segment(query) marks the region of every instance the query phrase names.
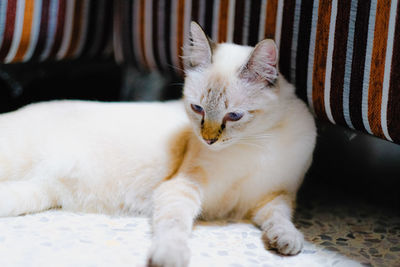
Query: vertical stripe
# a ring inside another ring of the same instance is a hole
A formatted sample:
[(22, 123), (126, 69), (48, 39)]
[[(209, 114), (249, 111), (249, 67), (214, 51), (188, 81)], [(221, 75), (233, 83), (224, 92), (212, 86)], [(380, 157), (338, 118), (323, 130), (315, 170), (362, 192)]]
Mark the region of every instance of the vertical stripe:
[[(372, 59), (372, 55), (374, 35), (376, 13), (377, 5), (377, 1), (373, 0), (371, 2), (369, 17), (367, 41), (366, 42), (367, 45), (365, 59), (365, 66), (363, 74), (364, 74), (363, 82), (361, 112), (363, 126), (368, 133), (372, 134), (371, 128), (369, 124), (368, 117), (368, 95), (370, 82), (370, 78)], [(357, 129), (361, 129), (360, 128), (356, 126)]]
[(98, 38), (100, 34), (99, 33), (100, 31), (104, 31), (104, 20), (99, 20), (98, 18), (99, 16), (104, 17), (104, 8), (105, 0), (89, 0), (90, 7), (87, 12), (88, 12), (87, 17), (85, 24), (84, 37), (82, 40), (82, 46), (78, 49), (82, 51), (77, 52), (83, 57), (88, 56), (91, 50), (94, 50), (93, 46), (99, 46), (98, 42), (95, 45), (95, 38)]
[(182, 48), (184, 44), (184, 38), (186, 38), (185, 33), (185, 18), (186, 10), (185, 6), (190, 4), (190, 0), (178, 0), (178, 22), (176, 32), (177, 30), (177, 39), (175, 51), (176, 55), (176, 59), (175, 66), (178, 73), (182, 75), (183, 73), (183, 67), (184, 69), (183, 63), (181, 59), (182, 53)]
[(177, 41), (178, 35), (177, 37), (178, 9), (178, 1), (180, 0), (172, 0), (171, 2), (170, 31), (169, 37), (170, 50), (166, 53), (170, 55), (171, 59), (171, 63), (170, 67), (172, 67), (174, 72), (175, 70), (175, 66), (177, 66), (177, 59), (176, 55), (177, 47)]
[(354, 127), (350, 115), (350, 97), (351, 79), (354, 74), (352, 71), (352, 66), (355, 61), (353, 57), (353, 48), (355, 47), (353, 42), (356, 38), (355, 33), (356, 14), (357, 12), (358, 0), (352, 0), (351, 3), (350, 15), (348, 35), (347, 41), (346, 56), (344, 76), (343, 89), (343, 115), (347, 126), (354, 129)]
[(34, 15), (34, 1), (25, 0), (25, 4), (24, 15), (22, 32), (20, 37), (20, 41), (17, 49), (15, 55), (10, 56), (10, 60), (14, 62), (22, 61), (28, 48), (31, 41), (31, 34)]
[(159, 0), (153, 0), (152, 7), (152, 13), (150, 17), (153, 20), (152, 25), (151, 33), (152, 35), (152, 49), (155, 63), (158, 69), (161, 70), (162, 66), (160, 62), (160, 58), (159, 51), (157, 46), (159, 41), (160, 41), (160, 34), (161, 34), (159, 26), (159, 21), (158, 12), (159, 4)]
[(0, 49), (0, 61), (3, 61), (4, 59), (7, 55), (9, 51), (11, 45), (15, 30), (16, 13), (17, 9), (17, 5), (16, 1), (13, 1), (9, 0), (7, 3), (6, 19), (3, 40)]
[(259, 24), (259, 20), (261, 8), (261, 4), (262, 4), (261, 0), (253, 0), (251, 1), (250, 10), (250, 14), (249, 35), (248, 43), (247, 44), (251, 46), (255, 46), (259, 40), (258, 38)]
[(173, 1), (172, 10), (173, 10), (171, 22), (171, 27), (172, 31), (170, 40), (171, 48), (170, 52), (172, 57), (173, 67), (176, 72), (181, 74), (183, 70), (183, 65), (179, 58), (181, 54), (181, 47), (183, 46), (184, 22), (185, 4), (185, 0), (175, 0)]
[[(371, 0), (361, 1), (351, 5), (351, 17), (349, 25), (349, 35), (352, 34), (352, 38), (347, 41), (351, 44), (352, 57), (347, 60), (350, 60), (351, 68), (345, 71), (345, 77), (348, 76), (350, 80), (349, 84), (344, 83), (343, 102), (344, 111), (343, 111), (346, 122), (350, 128), (359, 129), (357, 130), (365, 131), (364, 125), (362, 119), (362, 102), (364, 83), (364, 79), (366, 63), (366, 56), (368, 53), (367, 47), (368, 41), (368, 29), (371, 25), (370, 20), (370, 10)], [(355, 23), (352, 21), (355, 16)], [(351, 90), (352, 88), (356, 88), (356, 90)]]
[[(393, 52), (394, 33), (395, 29), (396, 17), (398, 4), (398, 0), (392, 0), (391, 2), (390, 13), (387, 42), (384, 75), (382, 96), (381, 117), (381, 122), (382, 130), (384, 135), (387, 140), (393, 141), (390, 135), (388, 130), (387, 113), (388, 102), (389, 92), (390, 78), (392, 62)], [(399, 115), (400, 117), (400, 112)]]
[(331, 110), (330, 95), (331, 85), (331, 81), (333, 54), (334, 39), (337, 11), (338, 0), (332, 0), (332, 7), (330, 23), (329, 28), (329, 35), (327, 55), (326, 69), (325, 76), (324, 99), (324, 106), (327, 117), (332, 123), (336, 123), (335, 122), (333, 118)]
[(205, 20), (206, 4), (206, 0), (199, 0), (199, 6), (198, 13), (199, 19), (198, 17), (198, 22), (203, 28), (205, 24)]
[(7, 0), (3, 0), (5, 1), (0, 1), (0, 48), (1, 46), (3, 41), (5, 28), (7, 12)]
[(233, 38), (233, 42), (237, 44), (241, 44), (242, 42), (243, 34), (243, 30), (244, 18), (243, 11), (245, 7), (245, 0), (236, 0), (235, 7), (235, 12), (234, 19), (235, 17), (234, 27)]
[(176, 8), (174, 8), (173, 2), (169, 0), (165, 0), (165, 6), (162, 11), (163, 13), (165, 9), (164, 23), (165, 31), (164, 41), (165, 39), (165, 44), (163, 48), (165, 50), (166, 60), (167, 64), (165, 65), (170, 69), (173, 67), (172, 62), (171, 43), (171, 39), (176, 39), (171, 36), (175, 33), (173, 20), (176, 18), (176, 14), (173, 12), (176, 12)]
[[(16, 53), (22, 39), (22, 38), (24, 23), (25, 3), (27, 2), (24, 0), (22, 1), (17, 1), (15, 24), (15, 28), (13, 37), (9, 52), (5, 59), (4, 58), (5, 63), (9, 63), (14, 57)], [(30, 7), (29, 3), (27, 6)]]
[(374, 60), (372, 61), (371, 68), (371, 77), (369, 87), (374, 89), (368, 91), (368, 119), (373, 134), (382, 138), (384, 137), (381, 125), (381, 114), (382, 94), (385, 65), (386, 46), (388, 30), (390, 7), (390, 1), (386, 0), (378, 0), (376, 17), (373, 50), (372, 56)]
[(391, 69), (390, 82), (388, 102), (387, 115), (387, 119), (388, 131), (391, 138), (396, 143), (400, 144), (400, 87), (400, 24), (400, 0), (398, 3), (395, 30), (394, 37), (393, 50)]
[(318, 23), (316, 31), (316, 41), (314, 62), (312, 86), (313, 86), (312, 94), (312, 98), (314, 109), (316, 115), (321, 118), (326, 119), (324, 100), (325, 73), (326, 69), (327, 54), (329, 38), (329, 29), (332, 5), (332, 2), (329, 0), (321, 0), (318, 12)]
[(309, 106), (314, 110), (313, 103), (313, 75), (314, 63), (316, 44), (316, 40), (317, 24), (318, 18), (319, 0), (314, 0), (312, 13), (311, 26), (310, 40), (308, 61), (307, 82), (307, 98)]
[(280, 47), (281, 36), (281, 32), (283, 13), (283, 9), (284, 1), (282, 0), (278, 0), (277, 11), (276, 20), (275, 37), (274, 37), (277, 47)]
[(192, 20), (198, 23), (199, 25), (200, 8), (200, 0), (192, 0), (192, 7), (191, 14)]
[(149, 63), (149, 61), (147, 57), (148, 53), (147, 52), (147, 47), (148, 43), (146, 41), (146, 29), (147, 31), (146, 24), (149, 24), (146, 20), (146, 15), (145, 17), (147, 6), (146, 1), (144, 0), (140, 0), (137, 2), (135, 2), (136, 12), (138, 20), (136, 25), (135, 22), (132, 26), (134, 27), (136, 26), (136, 30), (138, 34), (137, 43), (137, 47), (139, 47), (135, 50), (138, 51), (137, 57), (138, 55), (142, 62), (142, 64), (145, 68), (149, 68), (151, 67)]
[(291, 60), (291, 52), (290, 54), (292, 43), (293, 26), (295, 6), (295, 1), (289, 0), (284, 0), (283, 11), (285, 15), (281, 23), (281, 39), (280, 46), (278, 46), (279, 51), (281, 51), (279, 61), (279, 67), (280, 71), (287, 79), (290, 83), (292, 80), (290, 74), (291, 74), (290, 70)]
[(179, 49), (179, 57), (180, 65), (182, 69), (184, 68), (183, 49), (183, 47), (187, 47), (188, 43), (190, 42), (189, 38), (190, 26), (192, 19), (191, 20), (192, 1), (194, 0), (186, 0), (186, 2), (184, 10), (184, 14), (183, 31), (183, 43), (181, 47)]
[(299, 28), (300, 16), (301, 4), (301, 0), (296, 0), (294, 13), (293, 26), (293, 30), (291, 47), (290, 68), (290, 76), (293, 83), (297, 82), (296, 81), (296, 66), (297, 48), (298, 42)]
[(73, 20), (70, 22), (72, 27), (68, 28), (70, 31), (69, 36), (64, 40), (69, 40), (68, 44), (66, 45), (66, 49), (64, 53), (60, 51), (59, 58), (59, 59), (66, 58), (71, 58), (77, 48), (82, 29), (81, 24), (82, 24), (83, 16), (83, 9), (84, 1), (82, 0), (76, 0), (75, 3), (73, 10)]
[(265, 26), (266, 18), (266, 14), (267, 0), (262, 0), (261, 4), (260, 17), (259, 22), (259, 26), (258, 39), (260, 40), (264, 39)]
[(133, 25), (135, 20), (137, 16), (134, 11), (134, 5), (135, 5), (134, 1), (121, 1), (121, 8), (120, 12), (121, 12), (123, 18), (121, 22), (122, 26), (122, 35), (123, 53), (124, 59), (135, 67), (139, 67), (138, 59), (135, 55), (136, 51), (135, 46), (134, 39), (136, 40), (139, 38), (135, 38), (136, 31), (134, 29)]
[(156, 68), (155, 58), (154, 60), (152, 41), (153, 37), (152, 27), (153, 21), (152, 13), (153, 5), (153, 0), (150, 0), (144, 1), (145, 8), (144, 17), (141, 21), (144, 22), (144, 42), (143, 46), (145, 51), (145, 56), (147, 63), (147, 64), (152, 71)]
[[(313, 1), (301, 1), (300, 19), (299, 26), (299, 34), (298, 38), (296, 62), (296, 83), (297, 95), (306, 102), (308, 102), (307, 97), (307, 82), (309, 61), (308, 61), (310, 53), (310, 47), (313, 49), (310, 45), (311, 34), (313, 13)], [(311, 67), (312, 70), (312, 64)]]
[(229, 2), (228, 17), (228, 21), (227, 38), (227, 42), (232, 43), (233, 41), (233, 37), (235, 17), (235, 10), (236, 0), (230, 0)]
[[(329, 99), (333, 119), (336, 123), (344, 126), (346, 123), (343, 114), (343, 96), (344, 78), (346, 66), (347, 51), (352, 50), (352, 46), (348, 49), (347, 49), (348, 39), (350, 37), (352, 42), (354, 34), (355, 13), (353, 14), (352, 35), (349, 36), (349, 30), (350, 10), (351, 4), (358, 0), (352, 0), (350, 1), (338, 1), (336, 22), (332, 63), (332, 68)], [(351, 56), (350, 59), (348, 67), (351, 67)], [(348, 76), (348, 85), (350, 80)], [(357, 6), (353, 9), (356, 10)]]
[(103, 29), (101, 32), (100, 44), (98, 52), (94, 51), (93, 55), (99, 54), (107, 56), (111, 55), (112, 51), (112, 26), (113, 8), (112, 10), (113, 4), (112, 6), (113, 1), (109, 0), (107, 0), (104, 15), (103, 17), (104, 21), (103, 25), (104, 25)]
[(212, 18), (213, 22), (212, 27), (212, 32), (211, 36), (212, 40), (218, 42), (218, 38), (219, 24), (219, 20), (220, 8), (219, 10), (221, 0), (214, 0), (213, 3), (213, 13)]
[(56, 55), (56, 59), (61, 59), (65, 57), (71, 42), (73, 31), (73, 26), (75, 18), (74, 13), (76, 2), (80, 2), (80, 0), (69, 0), (67, 1), (66, 2), (66, 12), (64, 26), (63, 36), (60, 48)]
[(159, 19), (158, 30), (159, 28), (158, 43), (158, 48), (160, 63), (163, 69), (167, 68), (168, 64), (166, 50), (166, 45), (167, 47), (166, 40), (166, 29), (168, 24), (165, 23), (166, 18), (168, 13), (166, 11), (165, 13), (166, 7), (165, 0), (159, 0), (158, 15)]
[(57, 18), (57, 27), (55, 35), (55, 40), (50, 53), (49, 58), (54, 59), (62, 46), (66, 28), (68, 27), (67, 24), (71, 24), (70, 23), (67, 18), (73, 19), (67, 14), (68, 3), (70, 3), (70, 7), (73, 0), (69, 1), (65, 0), (59, 0), (59, 4)]
[[(273, 39), (275, 39), (276, 22), (278, 9), (278, 0), (267, 0), (266, 12), (266, 16), (264, 30), (264, 38)], [(302, 2), (306, 2), (308, 1), (304, 1)], [(283, 1), (281, 0), (279, 0), (279, 1)]]
[(141, 14), (143, 10), (142, 5), (143, 0), (132, 0), (131, 13), (130, 15), (132, 19), (129, 26), (130, 34), (132, 36), (131, 43), (131, 49), (133, 52), (133, 56), (136, 60), (137, 66), (140, 69), (147, 65), (145, 62), (144, 53), (142, 47), (143, 40), (144, 36), (143, 35), (142, 26), (144, 25), (141, 21), (142, 16)]
[(60, 20), (63, 12), (58, 9), (63, 7), (61, 6), (63, 2), (63, 0), (51, 0), (49, 10), (49, 14), (48, 27), (45, 46), (44, 47), (43, 52), (40, 56), (40, 60), (44, 60), (48, 58), (52, 50), (53, 46), (53, 45), (56, 41), (57, 34), (60, 35), (59, 31), (61, 27), (59, 25), (58, 20)]
[(249, 26), (250, 22), (250, 7), (251, 1), (245, 1), (244, 5), (243, 18), (244, 16), (242, 27), (243, 28), (242, 33), (242, 37), (241, 44), (246, 45), (248, 45)]
[(121, 13), (122, 15), (121, 9), (122, 5), (120, 0), (116, 0), (118, 1), (114, 1), (113, 10), (114, 8), (113, 25), (113, 32), (114, 32), (113, 36), (113, 40), (114, 56), (117, 63), (123, 63), (124, 58), (123, 57), (123, 45), (122, 47), (123, 42), (121, 37), (122, 35), (122, 23), (121, 18), (122, 20)]
[(42, 5), (39, 20), (39, 25), (37, 26), (33, 26), (38, 28), (37, 39), (33, 45), (31, 45), (30, 49), (29, 49), (25, 58), (25, 60), (31, 59), (32, 60), (38, 60), (40, 55), (43, 51), (45, 47), (46, 41), (49, 38), (47, 34), (48, 28), (50, 23), (51, 23), (49, 18), (50, 8), (51, 5), (50, 0), (42, 0)]
[[(34, 32), (37, 28), (35, 30), (34, 23), (35, 13), (39, 12), (40, 17), (41, 1), (36, 2), (37, 4), (35, 8), (35, 1), (25, 1), (25, 7), (24, 14), (23, 27), (18, 48), (15, 54), (10, 59), (11, 61), (16, 62), (23, 60), (26, 53), (29, 48), (29, 45), (32, 41), (32, 37), (35, 33)], [(36, 13), (36, 21), (38, 21), (37, 15)]]
[(124, 43), (126, 46), (126, 42), (124, 42), (123, 35), (123, 14), (122, 10), (123, 6), (122, 1), (117, 0), (119, 1), (114, 1), (114, 5), (113, 7), (115, 11), (114, 13), (113, 22), (113, 29), (114, 33), (113, 37), (114, 45), (113, 44), (115, 58), (118, 63), (123, 63), (125, 58), (124, 57), (125, 50), (124, 49)]
[(215, 21), (213, 21), (214, 17), (214, 0), (206, 0), (205, 3), (206, 3), (205, 8), (205, 13), (204, 18), (205, 18), (204, 22), (204, 26), (203, 28), (205, 32), (207, 35), (212, 37), (213, 31), (213, 23), (215, 23)]
[[(80, 26), (79, 25), (80, 29), (78, 40), (75, 48), (72, 57), (76, 58), (81, 56), (82, 53), (88, 36), (88, 31), (90, 15), (89, 13), (91, 5), (91, 1), (99, 1), (97, 0), (83, 0), (84, 2), (82, 8), (81, 18), (80, 21), (81, 21)], [(101, 27), (101, 24), (97, 25), (95, 26), (97, 27)]]
[(222, 43), (227, 41), (227, 38), (229, 14), (228, 14), (230, 2), (229, 0), (220, 0), (219, 6), (218, 23), (219, 24), (218, 31), (218, 42)]
[(30, 59), (38, 42), (39, 34), (42, 24), (41, 26), (42, 10), (42, 6), (45, 10), (45, 5), (46, 3), (41, 0), (36, 0), (35, 2), (33, 18), (31, 33), (31, 37), (30, 40), (29, 45), (22, 61), (26, 61)]

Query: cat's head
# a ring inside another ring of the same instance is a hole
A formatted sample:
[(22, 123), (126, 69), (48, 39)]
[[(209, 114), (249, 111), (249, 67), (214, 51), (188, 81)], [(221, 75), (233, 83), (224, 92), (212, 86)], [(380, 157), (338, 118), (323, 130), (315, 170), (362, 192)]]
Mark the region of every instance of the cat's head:
[(220, 149), (234, 143), (247, 143), (262, 138), (266, 129), (273, 126), (278, 120), (278, 110), (280, 95), (280, 79), (278, 79), (277, 58), (278, 53), (275, 43), (271, 40), (263, 40), (254, 47), (242, 46), (228, 43), (216, 44), (209, 39), (199, 25), (192, 21), (191, 28), (191, 42), (184, 48), (185, 68), (186, 76), (184, 90), (184, 101), (186, 110), (193, 125), (195, 132), (204, 144), (214, 149)]

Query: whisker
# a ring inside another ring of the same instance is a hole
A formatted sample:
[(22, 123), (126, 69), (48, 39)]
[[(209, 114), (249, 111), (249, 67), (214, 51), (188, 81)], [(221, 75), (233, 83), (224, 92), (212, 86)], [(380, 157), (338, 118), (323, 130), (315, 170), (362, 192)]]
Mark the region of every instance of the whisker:
[(262, 146), (261, 145), (249, 142), (238, 142), (238, 144), (248, 145), (257, 147), (258, 148), (262, 148)]
[(253, 140), (248, 140), (241, 138), (233, 138), (229, 140), (230, 141), (226, 143), (228, 144), (234, 142), (236, 142), (236, 144), (248, 145), (253, 146), (260, 148), (262, 148), (264, 147), (259, 144), (251, 142)]
[(166, 64), (167, 66), (172, 68), (176, 70), (178, 70), (184, 72), (185, 72), (185, 70), (176, 66), (175, 66), (171, 64)]
[(271, 136), (266, 136), (262, 137), (264, 136), (260, 136), (258, 137), (243, 137), (239, 139), (244, 140), (263, 140), (271, 138), (269, 137)]
[(258, 135), (248, 135), (245, 137), (270, 137), (273, 135), (271, 134), (262, 134)]

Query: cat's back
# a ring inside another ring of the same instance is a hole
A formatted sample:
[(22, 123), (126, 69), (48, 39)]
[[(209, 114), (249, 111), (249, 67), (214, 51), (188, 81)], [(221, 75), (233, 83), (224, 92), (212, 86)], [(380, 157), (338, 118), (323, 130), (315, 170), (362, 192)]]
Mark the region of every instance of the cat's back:
[(37, 103), (29, 105), (18, 110), (0, 115), (0, 127), (2, 131), (10, 131), (14, 133), (19, 132), (19, 130), (29, 130), (31, 135), (39, 131), (41, 135), (62, 129), (63, 131), (70, 129), (68, 132), (79, 132), (84, 133), (90, 131), (100, 130), (104, 133), (115, 131), (122, 133), (125, 131), (146, 132), (150, 134), (159, 130), (167, 130), (164, 128), (173, 128), (177, 125), (186, 124), (187, 120), (181, 101), (157, 102), (138, 102), (134, 103), (126, 102), (103, 102), (62, 100)]
[(42, 154), (71, 154), (78, 153), (106, 154), (111, 155), (116, 153), (125, 154), (139, 151), (143, 154), (158, 151), (166, 151), (171, 138), (188, 129), (188, 120), (185, 114), (183, 105), (180, 101), (160, 102), (112, 103), (81, 101), (52, 101), (29, 105), (19, 110), (5, 114), (0, 115), (0, 153), (7, 151), (13, 151), (19, 153), (26, 151)]

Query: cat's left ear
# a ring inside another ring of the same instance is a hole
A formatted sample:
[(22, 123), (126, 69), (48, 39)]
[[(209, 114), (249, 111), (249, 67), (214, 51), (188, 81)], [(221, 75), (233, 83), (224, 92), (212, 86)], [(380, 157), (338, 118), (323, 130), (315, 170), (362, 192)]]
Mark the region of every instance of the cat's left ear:
[(253, 50), (247, 62), (240, 71), (239, 77), (248, 81), (249, 82), (266, 82), (270, 86), (274, 85), (277, 79), (278, 75), (277, 63), (278, 61), (278, 53), (276, 45), (274, 41), (270, 39), (266, 39), (258, 43)]

